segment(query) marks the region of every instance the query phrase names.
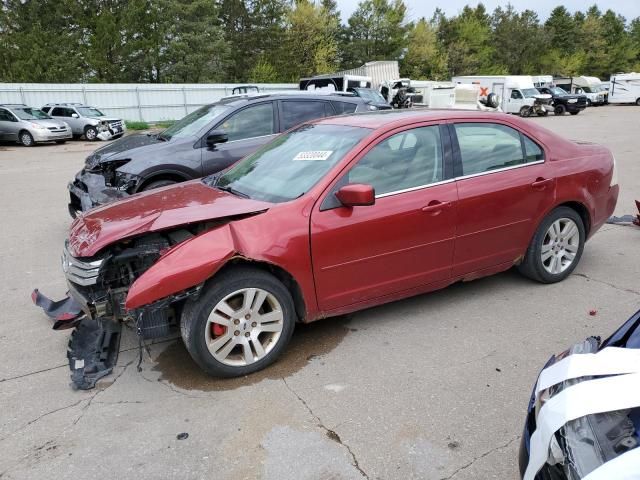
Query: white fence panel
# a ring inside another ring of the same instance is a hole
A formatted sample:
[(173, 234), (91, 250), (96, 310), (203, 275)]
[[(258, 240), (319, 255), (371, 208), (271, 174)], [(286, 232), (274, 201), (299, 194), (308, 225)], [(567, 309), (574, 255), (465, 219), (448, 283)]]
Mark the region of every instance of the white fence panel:
[[(140, 120), (150, 122), (179, 119), (203, 105), (214, 102), (225, 96), (231, 95), (234, 87), (245, 84), (18, 84), (0, 83), (0, 103), (24, 103), (30, 106), (41, 107), (48, 103), (79, 102), (97, 107), (107, 115), (134, 121)], [(298, 89), (298, 84), (255, 84), (262, 91), (272, 91)]]

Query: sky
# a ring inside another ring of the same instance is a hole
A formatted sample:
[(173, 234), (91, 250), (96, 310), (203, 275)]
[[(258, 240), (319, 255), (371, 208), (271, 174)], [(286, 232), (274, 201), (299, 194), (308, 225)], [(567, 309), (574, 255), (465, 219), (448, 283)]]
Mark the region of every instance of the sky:
[[(611, 9), (623, 15), (629, 20), (640, 16), (640, 0), (565, 0), (561, 2), (554, 0), (511, 0), (511, 4), (519, 11), (529, 8), (536, 11), (542, 20), (546, 19), (552, 9), (559, 5), (563, 5), (572, 12), (578, 10), (584, 11), (595, 2), (602, 11)], [(436, 7), (440, 7), (448, 16), (456, 15), (466, 4), (475, 5), (478, 1), (464, 0), (448, 0), (444, 2), (438, 2), (426, 0), (404, 0), (409, 12), (409, 20), (416, 20), (423, 16), (427, 18), (431, 17)], [(357, 7), (359, 0), (337, 0), (338, 7), (345, 22), (351, 14)], [(490, 13), (497, 6), (505, 6), (510, 2), (495, 0), (484, 0), (483, 3)]]

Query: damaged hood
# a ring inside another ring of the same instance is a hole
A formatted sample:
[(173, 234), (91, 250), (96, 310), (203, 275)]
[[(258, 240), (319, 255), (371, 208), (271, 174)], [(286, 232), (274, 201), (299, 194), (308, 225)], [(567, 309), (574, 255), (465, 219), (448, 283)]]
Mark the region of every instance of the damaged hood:
[(145, 134), (134, 134), (125, 136), (98, 149), (88, 156), (85, 163), (88, 169), (92, 169), (102, 162), (111, 160), (128, 158), (141, 152), (146, 153), (150, 153), (166, 144), (166, 141), (160, 140), (157, 135)]
[(123, 200), (98, 208), (78, 217), (72, 224), (69, 239), (70, 254), (76, 257), (92, 257), (105, 247), (116, 242), (145, 233), (163, 230), (188, 224), (211, 220), (217, 220), (266, 211), (272, 204), (265, 202), (244, 198), (207, 186), (199, 179), (134, 195)]

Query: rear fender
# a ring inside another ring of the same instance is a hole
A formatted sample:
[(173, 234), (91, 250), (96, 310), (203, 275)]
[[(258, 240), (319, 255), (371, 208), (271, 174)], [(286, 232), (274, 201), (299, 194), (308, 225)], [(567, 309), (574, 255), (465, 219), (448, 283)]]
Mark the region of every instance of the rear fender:
[(133, 283), (128, 293), (125, 306), (127, 310), (132, 310), (159, 300), (202, 283), (212, 276), (231, 258), (238, 254), (231, 224), (227, 224), (216, 229), (204, 233), (180, 244), (172, 249), (162, 257)]

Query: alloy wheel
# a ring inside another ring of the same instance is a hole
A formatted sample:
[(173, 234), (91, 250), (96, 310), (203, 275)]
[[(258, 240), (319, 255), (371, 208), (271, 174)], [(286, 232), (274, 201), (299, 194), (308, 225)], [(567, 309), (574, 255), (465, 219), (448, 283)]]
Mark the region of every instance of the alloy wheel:
[(228, 295), (217, 304), (209, 315), (205, 327), (205, 339), (208, 350), (217, 361), (228, 366), (245, 366), (256, 362), (268, 355), (278, 342), (284, 326), (284, 316), (282, 308), (275, 296), (268, 291), (258, 288), (244, 288)]
[(572, 265), (580, 246), (580, 232), (576, 224), (572, 219), (566, 218), (560, 218), (553, 222), (547, 231), (543, 240), (541, 251), (541, 257), (542, 263), (546, 271), (554, 275), (560, 274)]
[(29, 133), (26, 132), (21, 135), (21, 143), (25, 146), (33, 146), (31, 145), (35, 142), (34, 141), (32, 137)]

